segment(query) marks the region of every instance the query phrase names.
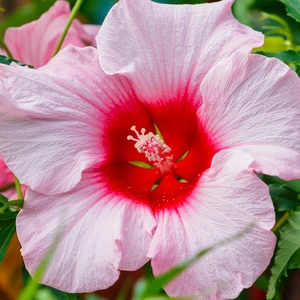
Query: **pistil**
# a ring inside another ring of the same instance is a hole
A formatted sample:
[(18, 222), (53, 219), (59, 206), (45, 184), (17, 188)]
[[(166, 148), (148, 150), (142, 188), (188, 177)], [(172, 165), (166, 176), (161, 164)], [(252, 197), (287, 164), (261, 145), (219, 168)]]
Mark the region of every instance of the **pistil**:
[(161, 170), (162, 173), (165, 173), (169, 171), (172, 163), (173, 156), (167, 154), (171, 152), (171, 148), (166, 144), (158, 134), (153, 134), (152, 132), (146, 133), (145, 127), (141, 129), (141, 134), (136, 130), (136, 126), (131, 126), (131, 130), (135, 132), (137, 138), (132, 137), (134, 136), (128, 135), (127, 138), (128, 140), (132, 140), (136, 142), (134, 146), (139, 153), (144, 153), (149, 162), (153, 162), (153, 165)]

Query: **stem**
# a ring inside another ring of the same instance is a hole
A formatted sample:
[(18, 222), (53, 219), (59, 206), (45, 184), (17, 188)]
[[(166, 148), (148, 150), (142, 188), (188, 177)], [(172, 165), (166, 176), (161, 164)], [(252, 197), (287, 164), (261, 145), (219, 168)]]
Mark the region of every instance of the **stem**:
[(283, 224), (289, 216), (289, 212), (285, 212), (285, 213), (276, 223), (272, 229), (272, 233), (273, 232), (275, 233)]
[(13, 182), (11, 183), (10, 183), (0, 188), (0, 193), (5, 191), (15, 186), (15, 183)]
[(54, 51), (52, 55), (53, 58), (59, 51), (65, 38), (70, 27), (76, 15), (84, 0), (77, 0), (71, 12), (64, 29), (61, 35)]
[(23, 197), (22, 190), (20, 182), (16, 176), (14, 176), (15, 182), (16, 192), (17, 190), (18, 199), (22, 200), (24, 199)]
[(0, 46), (4, 49), (7, 54), (9, 58), (13, 59), (12, 53), (11, 53), (3, 39), (1, 35), (0, 36)]
[(21, 209), (23, 205), (24, 200), (12, 200), (8, 202), (2, 207), (1, 206), (0, 213), (3, 213), (7, 208), (17, 206), (19, 210), (20, 209)]

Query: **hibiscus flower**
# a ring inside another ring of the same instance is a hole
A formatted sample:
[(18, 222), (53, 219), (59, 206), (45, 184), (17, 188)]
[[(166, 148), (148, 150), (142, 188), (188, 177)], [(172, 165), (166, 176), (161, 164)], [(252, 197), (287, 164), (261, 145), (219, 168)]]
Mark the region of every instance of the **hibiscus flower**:
[(299, 141), (300, 89), (298, 76), (280, 61), (250, 54), (251, 49), (262, 44), (263, 36), (238, 23), (231, 15), (231, 0), (211, 4), (178, 6), (158, 4), (147, 0), (121, 0), (109, 13), (96, 39), (98, 48), (66, 47), (44, 67), (34, 70), (17, 66), (1, 66), (0, 96), (0, 152), (11, 169), (29, 188), (26, 194), (24, 206), (17, 218), (17, 230), (26, 267), (32, 275), (50, 249), (51, 245), (59, 234), (60, 240), (42, 280), (46, 284), (68, 292), (87, 292), (109, 287), (117, 280), (120, 270), (136, 270), (150, 260), (155, 275), (159, 275), (193, 256), (203, 249), (243, 231), (255, 222), (255, 226), (250, 232), (207, 254), (164, 288), (170, 296), (193, 296), (197, 299), (229, 299), (237, 297), (243, 288), (250, 286), (269, 264), (275, 245), (275, 236), (270, 230), (274, 224), (274, 211), (267, 186), (257, 178), (257, 172), (279, 176), (285, 179), (300, 178), (299, 161)]
[[(37, 20), (19, 27), (13, 28), (8, 28), (5, 33), (4, 40), (14, 58), (26, 64), (32, 65), (37, 68), (46, 64), (52, 56), (56, 46), (65, 26), (70, 13), (70, 7), (68, 2), (64, 1), (56, 1), (52, 7)], [(70, 44), (80, 47), (83, 47), (89, 45), (95, 46), (95, 37), (99, 31), (100, 25), (81, 24), (79, 20), (75, 19), (72, 24), (64, 41), (61, 49)], [(6, 55), (4, 50), (0, 48), (0, 54)]]

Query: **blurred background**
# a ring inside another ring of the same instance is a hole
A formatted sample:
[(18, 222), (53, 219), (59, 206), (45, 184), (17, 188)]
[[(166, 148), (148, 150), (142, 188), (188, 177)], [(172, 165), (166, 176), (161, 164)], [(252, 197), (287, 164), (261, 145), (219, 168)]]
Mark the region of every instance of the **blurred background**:
[[(238, 20), (256, 30), (262, 31), (266, 36), (266, 42), (261, 50), (270, 53), (292, 49), (299, 50), (300, 38), (300, 24), (293, 19), (287, 16), (285, 7), (280, 1), (274, 0), (236, 0), (233, 7), (233, 13)], [(29, 275), (24, 268), (20, 253), (20, 246), (16, 236), (14, 236), (4, 260), (0, 265), (0, 300), (13, 300), (17, 299), (20, 292), (27, 280)], [(40, 16), (51, 7), (56, 0), (0, 0), (0, 35), (3, 37), (5, 30), (9, 27), (17, 27), (39, 18)], [(132, 291), (132, 289), (137, 289), (136, 281), (153, 276), (151, 272), (151, 267), (147, 265), (144, 269), (134, 272), (123, 272), (118, 282), (108, 290), (94, 294), (85, 295), (81, 295), (80, 298), (89, 300), (106, 299), (130, 299)], [(83, 4), (77, 17), (82, 23), (101, 24), (109, 10), (117, 1), (113, 0), (86, 0)], [(288, 279), (283, 279), (279, 286), (279, 291), (274, 299), (295, 300), (300, 299), (300, 273), (296, 270), (292, 270)], [(243, 292), (238, 299), (241, 300), (258, 300), (265, 299), (265, 294), (268, 284), (269, 270), (257, 280), (255, 285), (250, 289)], [(42, 286), (40, 286), (36, 300), (45, 300), (66, 299), (64, 295), (55, 290)], [(183, 0), (162, 0), (157, 2), (176, 4), (193, 4), (217, 1)], [(296, 70), (299, 66), (291, 64), (290, 66)], [(70, 5), (74, 6), (75, 0), (70, 0)]]
[[(274, 0), (236, 0), (233, 6), (233, 12), (240, 22), (250, 26), (255, 29), (262, 30), (260, 22), (261, 16), (261, 12), (264, 12), (277, 15), (285, 19), (294, 31), (296, 40), (299, 41), (299, 32), (300, 26), (291, 18), (287, 17), (285, 7), (280, 1)], [(0, 0), (0, 7), (4, 8), (4, 10), (0, 15), (0, 33), (3, 34), (6, 28), (13, 26), (18, 26), (36, 19), (51, 6), (52, 6), (55, 0)], [(80, 14), (79, 18), (84, 22), (95, 24), (101, 24), (110, 8), (118, 1), (116, 0), (85, 0), (80, 10)], [(209, 2), (216, 2), (216, 0), (156, 0), (156, 2), (175, 4), (193, 4)], [(69, 0), (72, 7), (76, 0)]]

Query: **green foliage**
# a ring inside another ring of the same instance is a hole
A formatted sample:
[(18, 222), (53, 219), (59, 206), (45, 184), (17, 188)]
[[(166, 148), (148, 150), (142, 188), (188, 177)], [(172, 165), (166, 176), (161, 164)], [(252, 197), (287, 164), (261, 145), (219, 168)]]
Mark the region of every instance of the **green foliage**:
[(240, 22), (249, 26), (251, 25), (250, 17), (251, 17), (250, 11), (250, 7), (254, 4), (255, 0), (235, 0), (234, 4), (233, 5), (233, 13), (235, 16)]
[(300, 22), (300, 4), (299, 0), (279, 0), (286, 5), (287, 14), (293, 18), (297, 21)]
[(7, 227), (3, 228), (1, 228), (0, 233), (0, 261), (1, 263), (6, 253), (8, 247), (10, 243), (11, 239), (14, 234), (16, 230), (15, 222), (11, 222)]
[(18, 213), (17, 208), (16, 210), (15, 205), (19, 206), (23, 204), (23, 200), (8, 201), (8, 199), (2, 195), (0, 195), (0, 202), (2, 207), (0, 209), (0, 262), (2, 261), (6, 253), (8, 247), (10, 243), (11, 239), (15, 232), (16, 231), (15, 220)]
[(288, 51), (283, 51), (272, 53), (273, 52), (268, 52), (258, 51), (257, 54), (261, 54), (268, 57), (274, 57), (281, 60), (286, 63), (299, 63), (300, 61), (300, 53), (292, 50), (286, 50)]
[(293, 42), (294, 38), (293, 39), (293, 34), (291, 31), (290, 27), (286, 21), (282, 18), (276, 15), (263, 12), (261, 15), (260, 21), (264, 24), (261, 27), (263, 30), (266, 36), (278, 35), (282, 36), (287, 40), (291, 42)]
[(286, 182), (286, 185), (298, 193), (300, 193), (300, 180), (293, 180)]
[(32, 21), (39, 18), (43, 12), (44, 13), (46, 11), (54, 4), (55, 0), (35, 0), (33, 1), (28, 1), (24, 5), (17, 7), (12, 11), (6, 15), (5, 19), (1, 20), (0, 25), (0, 34), (3, 34), (6, 29), (10, 27), (16, 27)]
[(17, 60), (7, 57), (3, 55), (0, 55), (0, 64), (4, 64), (9, 65), (13, 62), (16, 63), (21, 66), (28, 66), (30, 68), (35, 68), (31, 65), (27, 65), (22, 63)]
[(271, 270), (272, 275), (271, 276), (269, 284), (267, 296), (267, 300), (271, 300), (274, 296), (276, 291), (276, 285), (280, 280), (282, 275), (287, 276), (287, 270), (292, 268), (299, 267), (299, 262), (300, 258), (299, 254), (300, 244), (300, 207), (295, 211), (291, 213), (288, 219), (288, 223), (281, 229), (280, 234), (280, 238), (278, 244), (278, 249), (275, 255), (274, 265)]
[(286, 211), (295, 210), (300, 204), (299, 198), (298, 197), (298, 193), (296, 192), (285, 184), (270, 184), (269, 187), (271, 197), (273, 201), (273, 203), (277, 212), (282, 212)]
[(100, 297), (94, 294), (89, 294), (87, 295), (86, 296), (86, 300), (108, 300), (106, 298)]

